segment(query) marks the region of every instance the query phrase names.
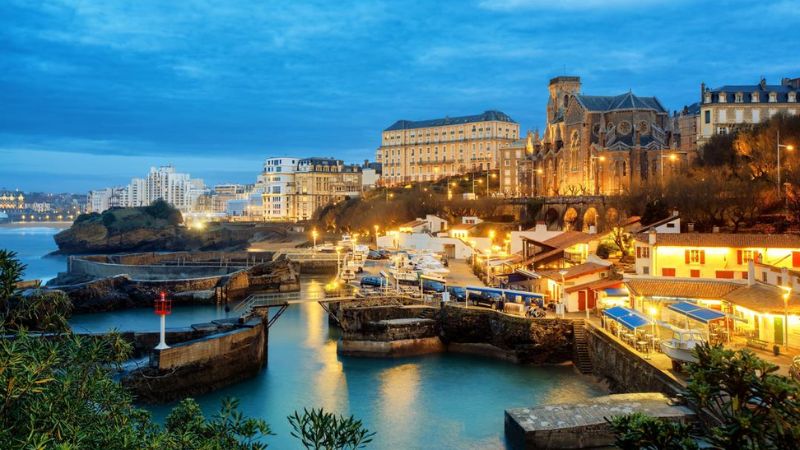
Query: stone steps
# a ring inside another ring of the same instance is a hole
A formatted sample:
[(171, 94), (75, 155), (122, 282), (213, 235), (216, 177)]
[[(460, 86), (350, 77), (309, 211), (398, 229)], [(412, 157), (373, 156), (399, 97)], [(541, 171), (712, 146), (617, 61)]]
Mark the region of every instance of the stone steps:
[(593, 367), (588, 349), (585, 324), (583, 320), (576, 320), (573, 322), (574, 344), (574, 364), (582, 374), (589, 374), (593, 372)]

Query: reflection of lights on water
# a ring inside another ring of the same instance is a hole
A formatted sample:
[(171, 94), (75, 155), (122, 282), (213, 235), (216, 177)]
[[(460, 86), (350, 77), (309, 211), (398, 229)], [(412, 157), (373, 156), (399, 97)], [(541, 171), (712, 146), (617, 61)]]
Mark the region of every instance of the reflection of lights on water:
[(391, 430), (390, 434), (397, 434), (389, 437), (388, 441), (401, 441), (401, 435), (413, 428), (413, 420), (417, 412), (414, 408), (420, 386), (420, 370), (417, 364), (410, 363), (388, 368), (380, 373), (380, 395), (381, 400), (379, 403), (381, 419), (389, 424), (386, 429)]

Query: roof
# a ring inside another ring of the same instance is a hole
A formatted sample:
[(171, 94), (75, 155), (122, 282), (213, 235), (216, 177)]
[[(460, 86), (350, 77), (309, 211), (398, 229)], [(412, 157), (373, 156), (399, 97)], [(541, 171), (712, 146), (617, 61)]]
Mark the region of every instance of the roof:
[(614, 307), (603, 310), (603, 314), (632, 330), (652, 323), (650, 319), (647, 318), (637, 311), (620, 306), (614, 306)]
[(700, 306), (692, 303), (682, 301), (667, 305), (667, 308), (671, 310), (686, 316), (692, 319), (706, 324), (712, 321), (725, 318), (725, 313)]
[(399, 228), (414, 228), (420, 226), (426, 225), (427, 223), (425, 220), (417, 219), (400, 225)]
[(591, 234), (575, 231), (567, 231), (547, 240), (540, 242), (540, 244), (553, 248), (565, 249), (574, 245), (588, 242), (599, 239), (599, 236), (595, 234)]
[[(685, 233), (663, 234), (658, 233), (656, 237), (656, 245), (663, 246), (686, 247), (721, 247), (744, 248), (800, 248), (800, 236), (791, 234), (761, 234), (717, 233)], [(638, 234), (635, 239), (641, 242), (648, 242), (648, 234)]]
[(680, 218), (680, 215), (671, 215), (664, 219), (648, 224), (642, 226), (637, 232), (644, 232), (649, 230), (671, 222)]
[(742, 284), (730, 282), (702, 280), (670, 279), (669, 278), (631, 278), (624, 281), (630, 292), (635, 296), (654, 297), (667, 297), (697, 299), (721, 299), (727, 294), (743, 286)]
[(496, 121), (512, 123), (516, 123), (511, 117), (501, 111), (489, 110), (481, 114), (475, 115), (455, 117), (448, 117), (436, 119), (416, 121), (403, 120), (399, 120), (383, 131), (391, 131), (422, 128), (453, 125), (457, 125), (469, 123)]
[(602, 112), (620, 110), (653, 110), (657, 112), (667, 112), (656, 97), (640, 97), (630, 92), (616, 96), (603, 96), (575, 95), (576, 100), (587, 110), (597, 112)]
[[(727, 85), (712, 89), (707, 89), (704, 93), (712, 93), (711, 103), (718, 103), (721, 96), (725, 97), (727, 103), (735, 103), (735, 94), (739, 93), (743, 94), (741, 103), (769, 103), (769, 93), (773, 92), (777, 94), (777, 103), (783, 103), (788, 102), (788, 96), (789, 92), (800, 93), (800, 89), (787, 84), (773, 85), (759, 83), (752, 85)], [(758, 101), (754, 101), (753, 97), (753, 93), (758, 93)]]
[(476, 227), (476, 224), (457, 224), (449, 227), (450, 232), (451, 231), (467, 231), (472, 229)]
[[(564, 276), (564, 280), (579, 277), (595, 273), (609, 270), (609, 267), (600, 264), (589, 262), (588, 262), (567, 268)], [(554, 270), (538, 271), (540, 275), (557, 281), (561, 281), (561, 275), (560, 271), (565, 269), (552, 269)]]
[[(749, 286), (744, 286), (725, 295), (722, 299), (733, 304), (744, 307), (753, 311), (764, 313), (784, 314), (783, 288), (778, 287), (757, 282)], [(794, 314), (800, 314), (800, 296), (796, 294), (790, 296), (788, 306), (788, 312)]]

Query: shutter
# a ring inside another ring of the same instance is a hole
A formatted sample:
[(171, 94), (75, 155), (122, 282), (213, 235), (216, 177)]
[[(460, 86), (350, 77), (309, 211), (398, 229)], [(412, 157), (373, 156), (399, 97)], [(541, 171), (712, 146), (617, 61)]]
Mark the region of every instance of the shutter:
[(685, 263), (688, 264), (690, 263), (690, 252), (689, 250), (685, 250)]
[(792, 266), (795, 267), (800, 267), (800, 252), (798, 252), (794, 251), (796, 252), (792, 252)]
[(737, 250), (737, 264), (740, 265), (743, 263), (742, 250)]
[(705, 262), (705, 254), (704, 250), (700, 250), (700, 264), (704, 264)]
[(636, 256), (637, 258), (641, 258), (641, 247), (636, 246)]

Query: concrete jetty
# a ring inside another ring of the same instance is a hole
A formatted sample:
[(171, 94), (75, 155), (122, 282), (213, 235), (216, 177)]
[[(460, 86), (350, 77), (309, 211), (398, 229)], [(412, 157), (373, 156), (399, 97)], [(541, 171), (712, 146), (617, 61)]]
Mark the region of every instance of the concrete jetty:
[(605, 447), (614, 446), (614, 436), (606, 418), (640, 412), (653, 417), (682, 421), (692, 421), (695, 413), (687, 407), (672, 404), (666, 395), (659, 393), (630, 393), (604, 396), (575, 403), (543, 405), (538, 407), (509, 409), (505, 411), (505, 434), (513, 449), (520, 450), (551, 448), (569, 449)]

